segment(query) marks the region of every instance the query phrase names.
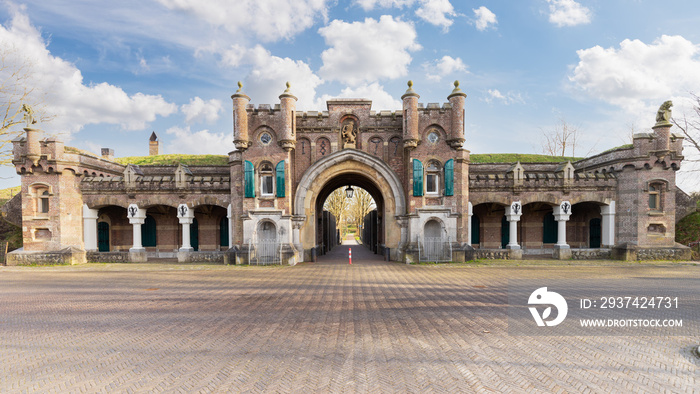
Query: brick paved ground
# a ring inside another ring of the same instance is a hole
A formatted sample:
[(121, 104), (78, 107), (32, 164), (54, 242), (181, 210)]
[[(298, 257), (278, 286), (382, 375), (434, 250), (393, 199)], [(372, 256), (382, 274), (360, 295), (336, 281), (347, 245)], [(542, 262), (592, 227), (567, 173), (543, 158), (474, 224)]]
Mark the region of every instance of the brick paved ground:
[(0, 267), (0, 392), (341, 392), (588, 391), (595, 392), (648, 391), (690, 392), (699, 390), (698, 360), (690, 351), (699, 339), (683, 337), (515, 337), (507, 335), (506, 278), (607, 278), (646, 277), (651, 278), (700, 277), (700, 268), (692, 265), (599, 267), (523, 267), (409, 266), (379, 261), (359, 246), (353, 246), (353, 266), (347, 265), (347, 246), (341, 246), (319, 263), (285, 267), (244, 267), (160, 265), (97, 265), (34, 268)]

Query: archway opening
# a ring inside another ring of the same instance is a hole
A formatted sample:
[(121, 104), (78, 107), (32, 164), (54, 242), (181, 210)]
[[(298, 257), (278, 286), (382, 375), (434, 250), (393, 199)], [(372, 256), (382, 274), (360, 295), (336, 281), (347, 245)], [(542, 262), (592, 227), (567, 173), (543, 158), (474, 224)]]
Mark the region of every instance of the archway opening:
[(317, 222), (316, 231), (316, 241), (318, 254), (323, 255), (329, 251), (335, 246), (344, 242), (351, 243), (362, 243), (374, 253), (379, 254), (383, 253), (385, 235), (384, 234), (384, 200), (381, 192), (374, 182), (362, 174), (341, 174), (328, 181), (321, 190), (316, 201)]

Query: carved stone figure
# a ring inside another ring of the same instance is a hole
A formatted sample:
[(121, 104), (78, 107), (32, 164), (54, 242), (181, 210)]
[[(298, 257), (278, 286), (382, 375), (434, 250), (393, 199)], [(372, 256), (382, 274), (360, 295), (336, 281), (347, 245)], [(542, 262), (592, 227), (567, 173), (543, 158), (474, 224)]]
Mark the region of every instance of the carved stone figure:
[(32, 108), (27, 104), (23, 104), (22, 107), (22, 111), (25, 112), (24, 118), (25, 118), (26, 123), (26, 127), (30, 127), (32, 124), (36, 124), (37, 122), (34, 118), (34, 112)]
[(656, 120), (656, 126), (665, 125), (671, 125), (670, 121), (672, 114), (671, 108), (674, 104), (670, 100), (663, 103), (660, 107), (657, 113)]
[(342, 129), (342, 133), (343, 141), (348, 144), (355, 144), (356, 142), (357, 131), (354, 126), (354, 121), (350, 120), (347, 124), (343, 125)]

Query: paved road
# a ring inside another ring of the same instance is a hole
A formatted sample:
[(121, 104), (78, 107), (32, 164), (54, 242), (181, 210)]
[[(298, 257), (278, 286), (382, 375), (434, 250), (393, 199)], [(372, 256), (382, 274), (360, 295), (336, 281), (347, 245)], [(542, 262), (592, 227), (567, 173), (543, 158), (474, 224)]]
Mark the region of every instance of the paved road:
[(422, 392), (530, 392), (585, 391), (598, 392), (645, 391), (692, 392), (700, 389), (699, 361), (690, 351), (699, 338), (674, 337), (515, 337), (507, 335), (506, 278), (656, 278), (700, 278), (700, 266), (553, 267), (512, 267), (412, 266), (381, 261), (361, 246), (353, 246), (353, 265), (347, 265), (347, 246), (340, 246), (317, 263), (286, 267), (251, 267), (93, 264), (84, 266), (32, 268), (0, 267), (0, 392)]

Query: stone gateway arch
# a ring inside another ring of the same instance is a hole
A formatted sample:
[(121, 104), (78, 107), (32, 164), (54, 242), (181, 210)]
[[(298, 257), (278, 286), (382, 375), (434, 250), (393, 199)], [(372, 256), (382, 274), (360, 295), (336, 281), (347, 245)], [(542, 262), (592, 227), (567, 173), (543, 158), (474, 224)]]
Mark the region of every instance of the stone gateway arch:
[[(115, 162), (113, 150), (105, 148), (100, 156), (68, 147), (55, 138), (43, 138), (43, 132), (28, 122), (24, 136), (14, 140), (13, 163), (22, 180), (21, 203), (24, 248), (8, 255), (8, 264), (96, 261), (147, 261), (154, 258), (251, 264), (292, 264), (312, 260), (336, 244), (334, 217), (323, 210), (323, 201), (338, 187), (357, 186), (370, 192), (377, 207), (367, 218), (372, 230), (369, 248), (388, 259), (409, 263), (421, 261), (462, 261), (478, 258), (519, 258), (526, 254), (547, 255), (555, 258), (688, 259), (689, 249), (675, 243), (675, 174), (681, 165), (683, 136), (671, 132), (670, 103), (663, 103), (651, 133), (635, 133), (633, 144), (574, 161), (536, 162), (472, 160), (465, 137), (466, 96), (456, 81), (444, 104), (422, 104), (410, 80), (400, 109), (375, 111), (369, 99), (330, 99), (322, 111), (296, 111), (296, 100), (289, 83), (276, 104), (252, 105), (241, 84), (232, 96), (233, 138), (235, 149), (219, 164), (140, 165)], [(154, 132), (148, 143), (151, 154), (158, 155), (158, 139)]]

